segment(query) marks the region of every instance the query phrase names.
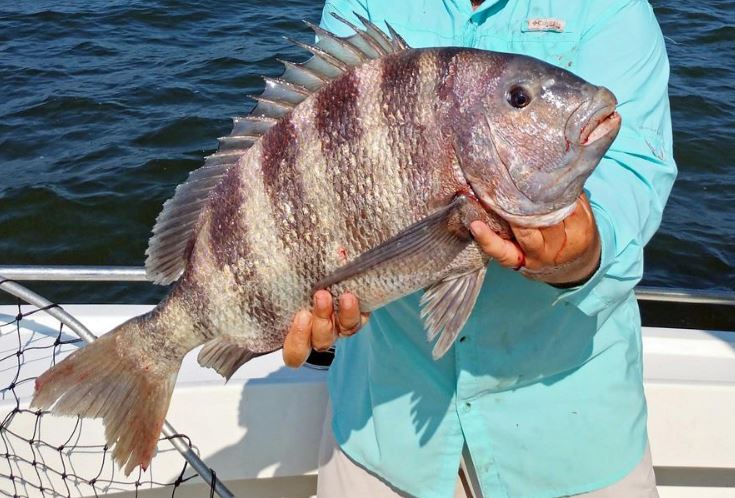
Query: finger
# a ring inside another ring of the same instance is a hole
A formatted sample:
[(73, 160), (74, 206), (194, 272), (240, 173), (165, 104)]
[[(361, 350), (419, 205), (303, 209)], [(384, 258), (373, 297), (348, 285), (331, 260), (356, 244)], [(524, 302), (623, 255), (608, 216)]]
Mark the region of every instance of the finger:
[(349, 336), (354, 334), (362, 326), (362, 318), (357, 298), (352, 293), (344, 293), (339, 300), (339, 310), (337, 314), (337, 321), (339, 328), (340, 335)]
[(525, 254), (527, 259), (527, 264), (537, 260), (541, 257), (544, 251), (544, 240), (543, 236), (538, 228), (531, 228), (515, 226), (511, 225), (511, 230), (515, 238), (517, 243)]
[(313, 300), (311, 339), (312, 347), (318, 351), (323, 351), (331, 347), (337, 337), (333, 319), (333, 304), (331, 294), (325, 290), (320, 290), (315, 293)]
[(359, 325), (352, 330), (346, 331), (338, 330), (338, 336), (343, 337), (348, 337), (353, 335), (360, 330), (366, 325), (369, 320), (370, 312), (361, 312), (360, 315), (360, 321)]
[(284, 342), (283, 353), (284, 362), (287, 366), (295, 368), (303, 364), (308, 357), (311, 351), (311, 339), (312, 315), (309, 311), (303, 310), (297, 313), (294, 319)]
[(523, 265), (525, 258), (524, 253), (514, 242), (502, 238), (492, 231), (488, 225), (480, 221), (475, 221), (470, 224), (470, 230), (482, 250), (489, 256), (494, 259), (504, 267), (516, 269)]

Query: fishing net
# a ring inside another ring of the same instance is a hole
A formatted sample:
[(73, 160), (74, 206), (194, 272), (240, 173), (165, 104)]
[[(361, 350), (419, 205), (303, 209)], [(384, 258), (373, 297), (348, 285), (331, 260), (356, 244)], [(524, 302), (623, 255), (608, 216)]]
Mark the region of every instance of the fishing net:
[[(127, 496), (150, 496), (147, 490), (156, 489), (155, 496), (176, 496), (182, 485), (198, 476), (171, 444), (173, 437), (185, 441), (189, 448), (195, 449), (186, 435), (180, 434), (160, 438), (158, 445), (158, 453), (146, 473), (136, 469), (127, 478), (112, 461), (110, 449), (105, 445), (104, 430), (101, 421), (68, 417), (55, 417), (45, 412), (29, 409), (35, 378), (66, 355), (84, 344), (63, 322), (49, 315), (49, 309), (61, 307), (54, 304), (40, 307), (29, 305), (18, 299), (17, 305), (0, 307), (0, 496), (19, 497), (81, 497), (105, 495), (110, 493), (127, 492)], [(213, 484), (208, 494), (214, 497), (215, 489)]]

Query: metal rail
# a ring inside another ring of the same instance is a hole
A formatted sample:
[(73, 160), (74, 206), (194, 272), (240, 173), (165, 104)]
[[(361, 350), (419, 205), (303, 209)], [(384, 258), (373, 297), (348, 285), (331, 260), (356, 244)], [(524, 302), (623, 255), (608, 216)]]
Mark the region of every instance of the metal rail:
[[(147, 278), (144, 267), (128, 266), (24, 266), (0, 266), (0, 274), (11, 280), (24, 281), (103, 282), (146, 282)], [(642, 301), (675, 302), (679, 303), (735, 306), (735, 291), (713, 291), (689, 289), (675, 289), (644, 287), (638, 287), (635, 292), (638, 299)]]
[[(0, 289), (40, 309), (44, 307), (44, 311), (68, 327), (87, 343), (95, 340), (96, 336), (80, 322), (62, 308), (15, 282), (9, 278), (0, 273)], [(170, 423), (164, 421), (162, 432), (185, 459), (206, 483), (213, 487), (215, 492), (222, 498), (235, 498), (233, 493), (215, 476), (211, 470), (184, 441)], [(119, 277), (114, 267), (109, 267), (110, 274)], [(46, 268), (55, 268), (60, 274), (60, 267), (42, 267)]]
[(17, 266), (0, 266), (0, 274), (9, 280), (24, 281), (75, 281), (128, 282), (143, 282), (147, 281), (146, 273), (144, 267), (124, 266), (53, 266), (19, 265)]
[(672, 289), (648, 287), (638, 287), (635, 289), (636, 297), (640, 301), (672, 302), (690, 304), (701, 304), (731, 306), (735, 306), (735, 291), (710, 291), (691, 289)]

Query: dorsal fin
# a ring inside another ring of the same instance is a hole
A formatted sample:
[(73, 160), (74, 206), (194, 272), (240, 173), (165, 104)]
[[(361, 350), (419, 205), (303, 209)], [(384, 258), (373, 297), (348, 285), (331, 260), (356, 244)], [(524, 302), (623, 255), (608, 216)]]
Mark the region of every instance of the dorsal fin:
[(398, 34), (391, 25), (386, 22), (385, 23), (390, 33), (392, 45), (395, 52), (401, 51), (409, 48), (408, 44), (403, 38), (403, 37)]
[(253, 97), (257, 104), (248, 116), (233, 118), (234, 124), (230, 135), (219, 139), (219, 147), (216, 153), (207, 157), (203, 166), (190, 174), (186, 182), (177, 187), (174, 196), (165, 203), (156, 221), (146, 254), (145, 266), (148, 279), (155, 283), (165, 285), (173, 282), (183, 273), (186, 263), (186, 251), (202, 209), (206, 206), (210, 193), (230, 167), (234, 166), (253, 144), (284, 116), (289, 113), (304, 100), (350, 69), (372, 60), (410, 48), (403, 39), (388, 25), (390, 36), (364, 17), (355, 14), (362, 24), (361, 29), (340, 16), (332, 15), (355, 32), (352, 36), (340, 37), (311, 23), (305, 22), (320, 39), (315, 45), (292, 41), (296, 45), (312, 53), (313, 57), (302, 63), (281, 61), (286, 71), (278, 78), (265, 77), (265, 88), (261, 95)]

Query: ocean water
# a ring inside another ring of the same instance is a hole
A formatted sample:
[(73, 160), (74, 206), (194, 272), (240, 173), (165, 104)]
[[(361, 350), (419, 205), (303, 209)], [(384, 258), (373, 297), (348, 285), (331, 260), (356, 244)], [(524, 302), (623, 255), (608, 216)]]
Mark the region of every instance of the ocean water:
[[(70, 1), (22, 0), (0, 4), (0, 264), (142, 265), (150, 231), (163, 202), (216, 145), (215, 138), (230, 132), (230, 116), (246, 114), (252, 104), (245, 97), (262, 89), (260, 74), (277, 75), (281, 69), (275, 58), (303, 60), (304, 54), (281, 38), (285, 35), (306, 41), (312, 37), (300, 19), (318, 20), (322, 2), (301, 0), (262, 2), (240, 2), (177, 0), (76, 0)], [(675, 135), (675, 155), (681, 171), (660, 230), (646, 250), (645, 285), (706, 289), (735, 290), (735, 43), (735, 0), (695, 2), (658, 0), (653, 3), (667, 41), (672, 70), (670, 91)], [(57, 302), (155, 302), (166, 290), (147, 284), (33, 284), (29, 286)]]

